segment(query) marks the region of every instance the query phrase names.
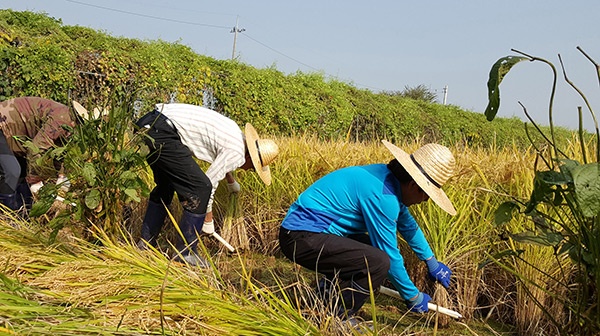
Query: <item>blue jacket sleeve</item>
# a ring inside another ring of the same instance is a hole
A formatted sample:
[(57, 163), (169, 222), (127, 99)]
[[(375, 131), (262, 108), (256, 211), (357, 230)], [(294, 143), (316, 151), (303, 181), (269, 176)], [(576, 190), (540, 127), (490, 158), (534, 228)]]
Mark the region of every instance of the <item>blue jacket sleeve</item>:
[(411, 280), (405, 267), (403, 258), (398, 247), (396, 220), (399, 210), (398, 198), (394, 195), (380, 195), (361, 200), (361, 205), (365, 223), (371, 240), (372, 245), (382, 250), (387, 253), (390, 259), (390, 269), (388, 273), (389, 278), (402, 297), (407, 300), (417, 295), (419, 291)]
[(428, 259), (434, 255), (425, 237), (423, 232), (409, 211), (407, 207), (403, 206), (398, 217), (398, 231), (402, 236), (420, 260), (424, 260)]

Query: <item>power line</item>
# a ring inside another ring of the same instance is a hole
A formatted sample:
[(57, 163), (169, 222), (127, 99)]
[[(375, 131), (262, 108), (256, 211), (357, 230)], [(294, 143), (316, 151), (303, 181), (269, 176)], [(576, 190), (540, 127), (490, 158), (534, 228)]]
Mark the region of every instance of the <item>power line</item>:
[[(316, 68), (303, 62), (298, 60), (283, 53), (261, 42), (254, 38), (253, 38), (246, 33), (245, 33), (241, 35), (245, 36), (255, 42), (276, 53), (293, 61), (302, 65), (318, 72), (322, 72), (328, 77), (333, 78), (338, 80), (341, 78), (327, 73), (321, 69)], [(381, 91), (383, 89), (373, 87), (359, 83), (355, 82), (354, 83), (363, 87), (375, 90), (379, 90)]]
[(274, 52), (291, 60), (298, 63), (303, 65), (316, 71), (320, 71), (320, 70), (300, 61), (289, 56), (259, 41), (254, 38), (253, 38), (246, 33), (243, 34), (245, 36), (251, 40)]
[(74, 0), (65, 0), (68, 2), (74, 3), (86, 6), (102, 9), (110, 11), (122, 13), (136, 16), (171, 22), (190, 25), (217, 28), (229, 29), (230, 27), (215, 25), (206, 24), (193, 22), (185, 21), (178, 20), (155, 16), (142, 14), (133, 12), (116, 9), (87, 3)]
[[(156, 16), (143, 14), (102, 6), (87, 3), (74, 0), (65, 0), (68, 2), (115, 12), (136, 16), (141, 17), (164, 21), (183, 24), (215, 28), (230, 29), (230, 27), (185, 21), (172, 19)], [(251, 40), (272, 51), (297, 63), (318, 72), (323, 72), (328, 77), (340, 80), (338, 76), (331, 75), (321, 70), (285, 54), (250, 36), (246, 33), (243, 34)], [(359, 83), (353, 82), (356, 84), (366, 88), (381, 91), (382, 89), (373, 87)], [(244, 30), (237, 28), (237, 20), (236, 25), (231, 32), (235, 32), (237, 38), (237, 33), (242, 33)], [(234, 45), (232, 55), (233, 59), (235, 56), (235, 36), (234, 38)]]

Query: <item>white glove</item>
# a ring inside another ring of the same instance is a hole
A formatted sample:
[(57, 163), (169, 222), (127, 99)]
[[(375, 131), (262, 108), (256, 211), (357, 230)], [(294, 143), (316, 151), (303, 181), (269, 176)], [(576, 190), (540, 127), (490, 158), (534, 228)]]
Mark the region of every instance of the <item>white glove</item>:
[(39, 182), (31, 185), (30, 186), (30, 190), (33, 194), (37, 194), (39, 191), (43, 186), (44, 185), (42, 181)]
[(230, 193), (239, 193), (241, 189), (241, 188), (238, 182), (237, 181), (233, 181), (235, 182), (229, 183), (227, 185), (228, 189)]
[(56, 182), (56, 185), (59, 185), (61, 190), (62, 190), (65, 192), (67, 192), (71, 186), (71, 184), (68, 178), (64, 175), (59, 175)]
[(212, 234), (215, 232), (214, 227), (214, 221), (212, 220), (208, 222), (204, 222), (202, 227), (202, 231), (207, 234)]

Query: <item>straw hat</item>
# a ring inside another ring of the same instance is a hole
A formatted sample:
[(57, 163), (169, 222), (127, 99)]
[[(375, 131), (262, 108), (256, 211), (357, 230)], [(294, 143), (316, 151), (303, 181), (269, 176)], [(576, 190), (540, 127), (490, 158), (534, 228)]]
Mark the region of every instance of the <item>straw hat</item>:
[(271, 185), (271, 177), (269, 165), (278, 156), (278, 146), (273, 140), (267, 139), (259, 139), (258, 135), (254, 127), (249, 122), (245, 126), (245, 138), (247, 147), (255, 170), (263, 182), (267, 185)]
[(98, 119), (98, 118), (102, 116), (102, 117), (108, 114), (108, 112), (105, 108), (101, 112), (96, 106), (93, 110), (92, 114), (89, 113), (86, 108), (84, 108), (81, 104), (74, 100), (73, 99), (72, 103), (75, 110), (79, 116), (80, 117), (84, 120)]
[(421, 188), (433, 201), (445, 211), (451, 215), (455, 215), (456, 211), (448, 197), (441, 188), (453, 174), (455, 166), (455, 160), (451, 152), (447, 147), (437, 144), (427, 144), (418, 149), (410, 155), (401, 149), (387, 141), (383, 140), (382, 142)]

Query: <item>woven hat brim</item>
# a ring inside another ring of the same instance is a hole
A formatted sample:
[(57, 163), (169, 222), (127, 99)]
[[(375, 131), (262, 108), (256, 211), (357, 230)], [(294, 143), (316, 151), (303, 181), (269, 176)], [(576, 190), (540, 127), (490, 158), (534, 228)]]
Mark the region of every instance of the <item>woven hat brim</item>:
[(74, 100), (73, 99), (72, 104), (73, 106), (78, 115), (83, 119), (86, 120), (89, 118), (89, 113), (81, 104)]
[(434, 185), (421, 171), (412, 160), (409, 154), (386, 140), (381, 140), (386, 147), (405, 169), (426, 194), (442, 209), (453, 216), (457, 213), (452, 203), (443, 190)]
[(246, 145), (252, 161), (252, 163), (256, 172), (260, 178), (266, 185), (270, 185), (272, 181), (271, 176), (270, 170), (269, 166), (262, 166), (259, 154), (257, 145), (258, 135), (254, 127), (248, 122), (245, 126), (245, 133)]

